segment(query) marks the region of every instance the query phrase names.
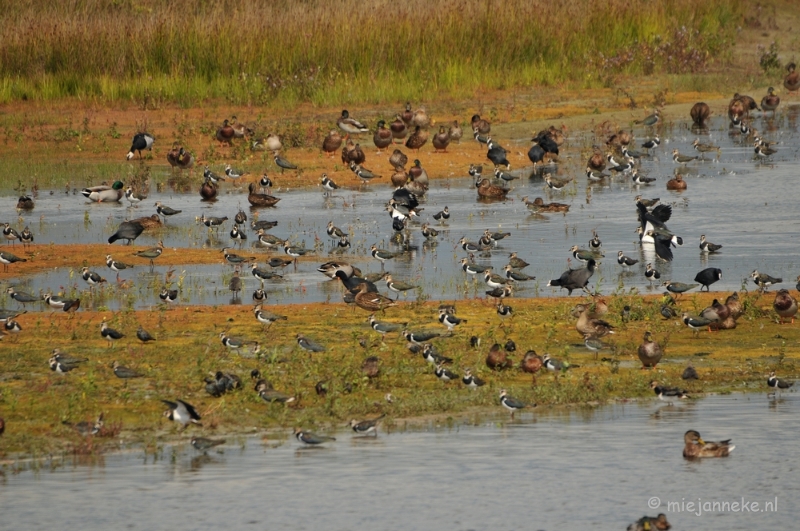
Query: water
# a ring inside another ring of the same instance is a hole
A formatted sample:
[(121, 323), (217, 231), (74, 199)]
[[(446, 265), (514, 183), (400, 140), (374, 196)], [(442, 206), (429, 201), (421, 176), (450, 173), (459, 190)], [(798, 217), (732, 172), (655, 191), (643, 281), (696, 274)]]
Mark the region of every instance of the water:
[[(338, 440), (321, 448), (302, 448), (293, 437), (280, 441), (257, 438), (229, 442), (222, 451), (200, 456), (188, 443), (166, 448), (155, 457), (135, 448), (124, 453), (110, 454), (90, 466), (53, 461), (53, 467), (13, 474), (8, 469), (0, 482), (3, 529), (149, 529), (243, 528), (344, 530), (367, 527), (386, 530), (433, 529), (622, 529), (639, 517), (665, 512), (674, 529), (711, 528), (739, 530), (792, 528), (797, 517), (798, 486), (795, 479), (800, 450), (794, 437), (800, 427), (797, 395), (790, 393), (775, 401), (760, 395), (713, 396), (672, 406), (650, 401), (591, 408), (527, 410), (512, 422), (505, 413), (494, 413), (447, 425), (427, 424), (421, 428), (389, 433), (382, 429), (377, 438), (357, 438), (343, 428), (336, 435)], [(689, 462), (682, 459), (683, 432), (695, 428), (708, 440), (732, 438), (737, 447), (729, 458)], [(699, 516), (666, 503), (698, 500), (714, 502), (777, 502), (777, 511), (754, 513), (712, 511)], [(648, 507), (650, 498), (658, 497), (663, 505)]]
[[(645, 263), (652, 261), (664, 279), (691, 283), (696, 273), (707, 267), (721, 267), (724, 277), (712, 287), (722, 292), (755, 287), (747, 278), (754, 269), (783, 278), (790, 287), (800, 268), (800, 247), (788, 245), (799, 233), (795, 214), (796, 170), (800, 142), (796, 125), (800, 106), (789, 106), (775, 119), (755, 118), (752, 123), (768, 139), (780, 142), (771, 161), (754, 161), (752, 145), (737, 134), (730, 134), (726, 117), (713, 119), (708, 134), (698, 138), (722, 147), (719, 161), (711, 155), (682, 169), (689, 187), (683, 193), (665, 191), (665, 183), (677, 169), (670, 152), (675, 147), (685, 154), (696, 154), (690, 145), (695, 136), (686, 122), (672, 122), (662, 134), (662, 145), (642, 165), (641, 173), (658, 178), (654, 186), (635, 186), (621, 177), (606, 184), (589, 186), (584, 175), (587, 148), (593, 141), (588, 132), (575, 133), (564, 148), (558, 175), (577, 179), (565, 192), (549, 192), (540, 178), (515, 181), (507, 201), (480, 203), (466, 171), (471, 160), (456, 168), (449, 177), (432, 181), (421, 219), (442, 230), (437, 244), (426, 243), (417, 225), (411, 225), (410, 251), (385, 264), (395, 278), (417, 284), (427, 298), (448, 299), (483, 296), (488, 287), (467, 277), (457, 264), (467, 254), (456, 246), (461, 236), (476, 242), (485, 228), (512, 232), (490, 256), (476, 256), (477, 262), (501, 270), (513, 250), (531, 264), (525, 271), (539, 280), (520, 284), (516, 296), (553, 296), (567, 293), (544, 286), (566, 269), (571, 245), (585, 248), (593, 230), (599, 233), (606, 256), (591, 283), (607, 293), (621, 287), (646, 293), (662, 291), (643, 277)], [(390, 220), (383, 206), (392, 194), (384, 183), (339, 192), (332, 198), (324, 198), (320, 190), (275, 191), (282, 200), (276, 208), (258, 210), (260, 218), (280, 221), (271, 233), (316, 250), (316, 259), (285, 270), (285, 280), (265, 285), (271, 301), (279, 303), (340, 301), (341, 288), (314, 270), (321, 263), (333, 258), (349, 260), (367, 272), (378, 272), (381, 265), (368, 255), (371, 244), (392, 250)], [(233, 244), (227, 234), (233, 225), (231, 220), (216, 235), (194, 221), (197, 215), (232, 217), (242, 207), (252, 220), (254, 212), (247, 204), (245, 187), (234, 191), (227, 185), (216, 203), (202, 203), (196, 191), (188, 194), (155, 191), (136, 209), (123, 204), (91, 204), (79, 196), (41, 191), (35, 209), (14, 225), (30, 225), (38, 243), (104, 242), (123, 219), (153, 214), (155, 200), (184, 211), (169, 220), (164, 231), (139, 237), (137, 249), (163, 240), (167, 247), (202, 247), (220, 248)], [(669, 228), (685, 240), (669, 264), (641, 251), (635, 232), (637, 225), (634, 197), (639, 194), (674, 205)], [(186, 304), (227, 304), (232, 298), (226, 288), (232, 269), (220, 255), (220, 266), (175, 266), (176, 273), (184, 277), (180, 302)], [(156, 279), (149, 275), (146, 261), (130, 256), (130, 248), (118, 244), (109, 248), (116, 259), (143, 265), (121, 278), (135, 280), (135, 307), (148, 308), (158, 303), (158, 293), (168, 266), (155, 266)], [(87, 290), (83, 281), (65, 269), (12, 279), (33, 292)], [(519, 199), (524, 196), (572, 204), (569, 214), (533, 215)], [(329, 220), (350, 234), (353, 248), (349, 254), (330, 256), (333, 242), (324, 231)], [(523, 153), (529, 144), (521, 124), (499, 127), (498, 138), (516, 138), (504, 144)], [(115, 309), (125, 304), (131, 294), (110, 290), (99, 303)], [(700, 233), (724, 247), (719, 254), (703, 255), (698, 248)], [(618, 250), (641, 261), (624, 275), (615, 259)], [(447, 226), (439, 226), (429, 217), (447, 205), (453, 214)], [(245, 269), (244, 302), (259, 284)], [(263, 259), (283, 252), (248, 248), (241, 252)], [(9, 192), (0, 202), (12, 209), (17, 197)], [(650, 132), (636, 128), (637, 146)], [(102, 275), (114, 277), (102, 264), (92, 264)], [(257, 237), (248, 230), (250, 247)], [(381, 168), (381, 161), (374, 160), (370, 167)]]

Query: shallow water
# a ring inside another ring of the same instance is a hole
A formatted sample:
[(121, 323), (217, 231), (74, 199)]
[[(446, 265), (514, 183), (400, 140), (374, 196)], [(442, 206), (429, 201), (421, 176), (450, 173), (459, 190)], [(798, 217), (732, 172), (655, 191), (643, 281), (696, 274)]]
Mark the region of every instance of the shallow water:
[[(478, 262), (501, 270), (512, 250), (532, 264), (524, 270), (539, 280), (519, 285), (518, 296), (549, 296), (567, 293), (544, 286), (568, 267), (569, 249), (573, 244), (585, 248), (594, 228), (602, 240), (606, 257), (590, 284), (607, 293), (620, 287), (660, 293), (643, 278), (644, 264), (652, 260), (664, 279), (690, 283), (698, 271), (707, 267), (721, 267), (724, 277), (712, 287), (721, 291), (739, 290), (754, 269), (782, 278), (790, 288), (800, 269), (800, 247), (788, 244), (799, 234), (795, 213), (797, 152), (800, 147), (797, 125), (799, 106), (789, 106), (773, 120), (757, 116), (752, 123), (770, 140), (778, 141), (778, 153), (768, 162), (754, 160), (753, 147), (737, 134), (730, 134), (726, 117), (713, 120), (708, 134), (698, 138), (722, 146), (719, 161), (711, 155), (682, 169), (689, 189), (681, 193), (665, 191), (665, 183), (677, 169), (669, 154), (674, 147), (686, 154), (696, 154), (689, 144), (696, 137), (685, 122), (668, 123), (653, 157), (643, 161), (641, 173), (658, 179), (653, 186), (634, 186), (622, 177), (601, 185), (588, 185), (583, 170), (591, 139), (586, 131), (573, 135), (564, 149), (558, 175), (577, 179), (565, 192), (549, 192), (540, 178), (516, 180), (506, 202), (480, 203), (467, 173), (468, 159), (447, 178), (432, 181), (421, 218), (442, 230), (437, 244), (426, 243), (416, 223), (410, 227), (410, 250), (385, 264), (395, 277), (419, 285), (426, 298), (455, 299), (482, 295), (489, 288), (464, 274), (456, 262), (467, 254), (456, 246), (461, 236), (476, 242), (485, 228), (512, 232), (489, 256), (475, 256)], [(316, 250), (319, 259), (285, 269), (285, 280), (265, 286), (276, 303), (340, 301), (341, 288), (314, 270), (318, 264), (335, 257), (350, 260), (366, 271), (378, 272), (381, 265), (368, 255), (370, 245), (392, 249), (390, 220), (383, 207), (391, 195), (389, 186), (377, 183), (357, 189), (340, 191), (332, 198), (324, 198), (320, 190), (274, 191), (282, 199), (278, 207), (258, 210), (260, 218), (280, 221), (271, 233)], [(232, 217), (242, 207), (252, 220), (254, 212), (247, 205), (245, 188), (234, 189), (226, 183), (216, 203), (203, 203), (196, 192), (185, 194), (155, 191), (136, 209), (123, 204), (90, 204), (81, 196), (41, 190), (34, 211), (22, 214), (15, 226), (31, 225), (37, 243), (104, 242), (123, 219), (153, 214), (155, 200), (184, 211), (171, 218), (161, 232), (140, 236), (137, 247), (155, 244), (160, 237), (168, 247), (222, 247), (230, 245), (231, 220), (216, 235), (194, 221), (201, 214)], [(638, 193), (673, 205), (673, 215), (667, 226), (684, 239), (684, 245), (674, 250), (675, 260), (668, 264), (642, 252), (634, 231), (637, 226), (634, 198)], [(232, 270), (220, 257), (220, 266), (175, 267), (177, 275), (185, 275), (180, 302), (188, 304), (227, 304), (232, 298), (226, 287)], [(130, 256), (132, 249), (118, 244), (108, 248), (115, 258), (142, 266), (120, 277), (136, 280), (136, 296), (112, 290), (95, 303), (114, 309), (129, 303), (142, 308), (158, 303), (158, 281), (148, 276), (147, 261)], [(85, 284), (67, 269), (15, 279), (33, 292), (85, 290)], [(572, 204), (569, 214), (533, 215), (519, 199), (524, 196)], [(333, 242), (324, 231), (328, 220), (350, 233), (353, 249), (340, 257), (328, 255)], [(525, 123), (498, 127), (497, 137), (517, 139), (503, 142), (509, 148), (525, 152), (529, 146)], [(618, 250), (641, 260), (630, 273), (623, 274), (615, 259)], [(698, 249), (700, 233), (724, 247), (720, 253), (704, 256)], [(447, 204), (453, 214), (447, 225), (439, 226), (429, 217)], [(245, 269), (244, 302), (259, 284)], [(266, 258), (283, 252), (247, 248), (241, 253)], [(10, 212), (17, 198), (8, 190), (0, 202)], [(638, 144), (650, 135), (648, 130), (634, 129)], [(92, 266), (111, 280), (115, 276), (100, 263)], [(155, 265), (155, 273), (163, 277), (169, 267)], [(383, 161), (373, 160), (368, 166), (380, 169)], [(291, 182), (291, 177), (277, 176), (281, 183)], [(257, 237), (248, 230), (250, 247)], [(167, 176), (159, 174), (153, 169), (154, 181)]]
[[(792, 529), (798, 515), (796, 469), (800, 454), (795, 435), (800, 426), (797, 395), (788, 393), (778, 400), (768, 400), (764, 394), (716, 396), (669, 405), (653, 401), (589, 408), (526, 410), (513, 421), (501, 412), (443, 426), (431, 424), (419, 429), (380, 434), (377, 438), (356, 438), (343, 428), (336, 435), (338, 440), (319, 448), (301, 448), (293, 437), (280, 441), (252, 438), (228, 444), (202, 456), (186, 443), (165, 449), (155, 457), (136, 449), (106, 456), (90, 466), (54, 462), (52, 467), (1, 476), (0, 485), (4, 529), (149, 529), (245, 528), (342, 530), (366, 527), (389, 530), (426, 529), (622, 529), (641, 516), (665, 512), (674, 529), (717, 528), (733, 530)], [(732, 438), (737, 447), (729, 458), (688, 462), (681, 457), (683, 432), (695, 428), (708, 440)], [(694, 502), (701, 501), (734, 502), (777, 502), (776, 512), (682, 511), (667, 502)]]

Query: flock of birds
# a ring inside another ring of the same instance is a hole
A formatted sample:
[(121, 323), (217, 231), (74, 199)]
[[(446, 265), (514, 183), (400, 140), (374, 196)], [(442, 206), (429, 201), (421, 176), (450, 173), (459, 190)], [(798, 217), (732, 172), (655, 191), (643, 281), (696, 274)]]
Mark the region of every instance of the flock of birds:
[[(467, 320), (457, 317), (454, 305), (440, 305), (437, 319), (446, 332), (414, 331), (404, 323), (378, 320), (375, 315), (399, 304), (397, 299), (379, 293), (378, 282), (384, 282), (388, 291), (396, 296), (418, 287), (386, 273), (384, 265), (407, 251), (411, 221), (421, 217), (420, 203), (428, 192), (429, 177), (418, 157), (407, 170), (409, 157), (398, 148), (388, 156), (393, 189), (386, 205), (396, 251), (371, 246), (370, 256), (381, 264), (381, 272), (369, 275), (345, 260), (331, 260), (317, 267), (319, 272), (342, 283), (344, 301), (370, 312), (369, 326), (382, 336), (397, 332), (407, 340), (409, 349), (432, 365), (434, 376), (444, 381), (460, 380), (466, 387), (477, 389), (486, 383), (466, 367), (461, 376), (446, 366), (453, 361), (438, 352), (430, 340), (449, 335)], [(601, 338), (614, 332), (614, 326), (603, 318), (608, 309), (602, 297), (588, 289), (589, 282), (605, 253), (596, 231), (586, 249), (572, 247), (570, 259), (582, 264), (549, 281), (547, 285), (591, 295), (593, 305), (578, 305), (573, 313), (587, 349), (596, 353), (606, 347)], [(262, 269), (254, 258), (235, 254), (232, 247), (223, 248), (223, 259), (236, 267), (229, 287), (236, 296), (241, 290), (241, 268), (248, 267), (262, 286), (253, 292), (254, 318), (267, 327), (287, 318), (265, 310), (264, 282), (280, 277), (279, 270), (314, 252), (269, 233), (279, 222), (258, 220), (250, 224), (261, 247), (283, 251), (287, 258), (272, 257)], [(657, 110), (637, 123), (653, 134), (641, 144), (644, 151), (634, 150), (632, 133), (621, 129), (607, 139), (605, 152), (597, 147), (587, 160), (586, 177), (592, 183), (620, 176), (638, 185), (649, 186), (655, 180), (639, 173), (639, 161), (660, 144), (661, 111)], [(487, 229), (476, 242), (462, 238), (458, 245), (468, 255), (457, 262), (466, 274), (483, 279), (501, 320), (514, 316), (509, 302), (516, 285), (536, 278), (523, 272), (528, 262), (511, 252), (501, 274), (474, 261), (474, 254), (497, 251), (498, 242), (510, 234)], [(706, 290), (723, 276), (720, 268), (707, 268), (697, 273), (692, 284), (667, 280), (661, 313), (666, 320), (681, 315), (682, 322), (692, 330), (733, 328), (742, 309), (735, 292), (724, 303), (717, 301), (698, 315), (677, 311), (680, 295), (698, 287)], [(428, 134), (431, 121), (424, 109), (413, 111), (409, 103), (389, 125), (380, 120), (371, 140), (380, 151), (402, 142), (417, 154), (430, 138), (435, 151), (446, 151), (451, 142), (459, 142), (463, 134), (458, 121), (438, 126), (438, 133)], [(672, 207), (637, 195), (638, 233), (647, 263), (643, 273), (650, 283), (661, 280), (657, 264), (674, 260), (673, 251), (684, 239), (668, 229)], [(473, 164), (469, 169), (479, 198), (505, 199), (512, 181), (532, 173), (530, 169), (512, 171), (507, 151), (491, 137), (491, 123), (475, 114), (469, 122), (474, 140), (484, 146), (493, 170), (485, 177), (483, 165)], [(350, 138), (371, 131), (345, 109), (323, 141), (322, 150), (331, 156), (340, 149), (343, 163), (364, 183), (382, 176), (366, 168), (366, 153)], [(756, 157), (770, 157), (776, 150), (752, 129), (749, 118), (752, 111), (775, 112), (781, 100), (771, 87), (759, 106), (751, 97), (736, 94), (727, 107), (731, 127), (752, 138)], [(553, 190), (563, 189), (573, 179), (557, 179), (551, 173), (565, 139), (565, 131), (551, 126), (534, 136), (528, 157), (536, 174)], [(275, 134), (252, 140), (252, 132), (233, 117), (216, 130), (216, 140), (226, 144), (248, 136), (251, 149), (272, 151), (276, 165), (284, 171), (298, 168), (280, 154), (284, 146)], [(158, 202), (155, 216), (123, 221), (107, 243), (125, 240), (129, 245), (154, 223), (182, 213)], [(727, 456), (734, 449), (729, 441), (705, 442), (695, 430), (685, 433), (684, 458)], [(83, 196), (95, 202), (128, 200), (134, 206), (145, 199), (120, 182), (84, 189)], [(200, 193), (204, 200), (215, 198), (220, 181), (241, 179), (247, 173), (226, 165), (224, 177), (205, 167)], [(201, 420), (196, 408), (184, 400), (162, 400), (169, 407), (164, 415), (184, 428)], [(529, 350), (518, 367), (532, 374), (543, 368), (563, 372), (575, 366)], [(248, 201), (254, 206), (274, 207), (280, 199), (262, 191), (273, 185), (266, 174), (248, 186)], [(207, 392), (216, 397), (243, 385), (239, 377), (219, 371), (205, 382)], [(644, 368), (655, 368), (664, 353), (648, 330), (637, 352)], [(787, 288), (778, 291), (773, 306), (780, 319), (793, 321), (799, 306)], [(291, 402), (295, 398), (276, 390), (254, 370), (255, 392), (267, 402)], [(507, 353), (516, 349), (513, 345), (493, 345), (485, 362), (494, 371), (513, 367)], [(67, 356), (56, 349), (49, 361), (52, 370), (65, 375), (87, 360)], [(425, 240), (435, 240), (440, 232), (432, 224), (446, 224), (451, 214), (446, 205), (420, 227)], [(195, 163), (194, 156), (176, 143), (166, 156), (171, 166), (189, 170)], [(679, 168), (720, 148), (697, 140), (692, 145), (700, 155), (692, 157), (673, 150), (673, 161)], [(234, 246), (246, 243), (246, 214), (239, 210), (229, 233)], [(136, 134), (126, 159), (151, 149), (156, 139), (146, 132)], [(341, 253), (350, 248), (350, 235), (330, 222), (325, 230)], [(80, 302), (48, 293), (43, 300), (52, 308), (70, 312), (79, 309)], [(238, 352), (247, 347), (257, 354), (259, 344), (220, 333), (221, 344)], [(663, 400), (687, 398), (686, 391), (653, 382), (650, 387)], [(304, 444), (319, 445), (336, 439), (297, 428), (293, 435)], [(511, 396), (504, 388), (499, 394), (500, 404), (512, 413), (533, 406)], [(534, 212), (567, 212), (570, 205), (523, 200)], [(696, 127), (701, 130), (711, 114), (708, 105), (699, 102), (689, 112)], [(6, 223), (2, 233), (7, 240), (31, 244), (34, 238), (27, 227), (20, 234)], [(374, 435), (381, 417), (350, 422), (355, 433)], [(22, 331), (14, 319), (20, 312), (0, 309), (0, 320), (8, 333)], [(754, 270), (751, 279), (763, 291), (783, 280)], [(133, 253), (153, 265), (165, 250), (161, 241), (154, 247)], [(99, 333), (110, 345), (126, 336), (103, 321)], [(313, 353), (327, 348), (302, 334), (296, 335), (298, 347)], [(80, 276), (91, 288), (106, 281), (100, 274), (84, 266)], [(7, 294), (24, 305), (43, 299), (10, 287)], [(217, 231), (229, 218), (202, 215), (196, 220)], [(118, 378), (139, 378), (143, 375), (114, 361), (113, 370)], [(194, 437), (191, 444), (203, 452), (225, 441)], [(661, 514), (634, 529), (669, 529)], [(133, 267), (108, 255), (105, 266), (117, 274)], [(699, 247), (702, 253), (718, 253), (722, 247), (699, 235)], [(93, 434), (102, 428), (102, 414), (97, 422), (74, 425), (79, 432)], [(617, 264), (626, 271), (640, 262), (618, 251)], [(767, 384), (777, 391), (788, 388), (792, 383), (770, 374)], [(165, 285), (159, 297), (166, 303), (178, 301), (179, 293)], [(5, 267), (26, 260), (2, 250), (0, 260)], [(340, 187), (324, 173), (319, 183), (328, 194)], [(667, 183), (668, 190), (687, 189), (679, 174)], [(378, 359), (365, 360), (364, 372), (377, 374)], [(154, 337), (140, 327), (135, 335), (142, 343), (153, 341)], [(794, 65), (790, 65), (786, 81), (798, 90)], [(684, 373), (685, 380), (698, 377), (691, 365)], [(324, 381), (316, 385), (317, 393), (326, 393)]]

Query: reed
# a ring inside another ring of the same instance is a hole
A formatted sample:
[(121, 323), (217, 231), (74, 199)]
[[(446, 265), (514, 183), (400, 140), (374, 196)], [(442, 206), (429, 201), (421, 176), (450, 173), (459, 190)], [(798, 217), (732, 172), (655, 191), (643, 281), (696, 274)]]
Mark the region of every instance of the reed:
[(683, 72), (696, 70), (731, 44), (733, 28), (740, 24), (746, 6), (739, 0), (655, 0), (639, 7), (621, 0), (554, 3), (541, 0), (445, 0), (433, 3), (425, 0), (358, 2), (354, 0), (259, 2), (255, 0), (208, 2), (153, 0), (77, 0), (69, 3), (36, 1), (3, 3), (0, 18), (0, 103), (23, 99), (100, 98), (111, 101), (131, 99), (149, 104), (168, 102), (190, 105), (208, 98), (223, 98), (233, 103), (288, 106), (307, 101), (321, 106), (341, 102), (370, 103), (441, 96), (462, 97), (480, 90), (571, 82), (598, 83), (610, 70), (631, 73), (656, 71)]

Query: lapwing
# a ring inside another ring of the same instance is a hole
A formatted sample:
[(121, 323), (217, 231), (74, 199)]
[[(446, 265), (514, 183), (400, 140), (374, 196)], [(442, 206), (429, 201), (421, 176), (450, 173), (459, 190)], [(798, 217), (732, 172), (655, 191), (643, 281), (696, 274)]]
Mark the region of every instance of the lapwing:
[(154, 266), (154, 259), (158, 258), (163, 253), (164, 247), (163, 242), (159, 240), (156, 247), (154, 247), (133, 253), (133, 255), (142, 258), (147, 258), (150, 262), (151, 272)]
[(183, 430), (187, 428), (190, 423), (202, 426), (200, 422), (201, 418), (194, 407), (187, 402), (178, 399), (174, 402), (162, 399), (161, 401), (170, 408), (164, 412), (164, 416), (170, 420), (181, 424)]
[(464, 375), (462, 378), (462, 383), (468, 387), (474, 389), (476, 389), (485, 385), (485, 381), (476, 376), (472, 375), (470, 368), (464, 368)]
[(782, 278), (777, 278), (763, 273), (759, 273), (756, 269), (751, 273), (751, 277), (758, 286), (760, 290), (765, 291), (772, 285), (782, 283)]
[(505, 408), (511, 412), (511, 417), (513, 418), (516, 411), (529, 407), (522, 402), (510, 396), (505, 389), (502, 389), (499, 394), (500, 400), (501, 405)]
[(137, 371), (121, 365), (118, 361), (113, 361), (112, 366), (115, 376), (122, 379), (129, 379), (142, 377), (143, 375)]
[(777, 377), (773, 370), (769, 375), (767, 382), (767, 385), (771, 388), (777, 390), (771, 394), (775, 394), (781, 390), (790, 388), (794, 383), (793, 381), (782, 380)]
[(177, 301), (179, 294), (177, 289), (171, 290), (166, 287), (163, 287), (159, 294), (159, 298), (166, 303), (173, 303)]
[(457, 326), (462, 323), (466, 323), (468, 320), (459, 318), (449, 313), (444, 309), (440, 309), (438, 318), (440, 323), (447, 327), (450, 332)]
[(182, 210), (177, 210), (172, 208), (164, 205), (159, 201), (155, 203), (157, 213), (164, 217), (165, 221), (169, 217), (176, 215), (182, 212)]
[(88, 267), (83, 267), (81, 270), (81, 276), (85, 282), (91, 286), (95, 286), (102, 283), (106, 283), (105, 279), (95, 272), (90, 271)]
[(114, 329), (110, 328), (104, 319), (101, 324), (100, 332), (102, 337), (108, 341), (109, 347), (112, 347), (113, 342), (123, 338), (125, 335), (121, 333)]
[(690, 398), (686, 391), (678, 388), (673, 388), (662, 386), (656, 381), (651, 381), (650, 386), (653, 390), (660, 400), (670, 403), (672, 398), (682, 399), (686, 399)]
[(296, 334), (296, 339), (298, 346), (304, 350), (311, 352), (322, 352), (327, 350), (326, 347), (312, 340), (307, 338), (302, 334)]
[(213, 448), (221, 445), (225, 443), (225, 439), (213, 439), (202, 437), (193, 437), (190, 442), (190, 443), (195, 449), (204, 453)]
[(155, 139), (151, 134), (144, 132), (140, 132), (135, 134), (132, 140), (132, 144), (130, 149), (126, 156), (127, 161), (133, 159), (135, 155), (135, 151), (139, 153), (140, 159), (142, 159), (142, 151), (147, 150), (151, 150)]
[(264, 324), (268, 329), (274, 323), (280, 320), (287, 320), (288, 318), (282, 315), (278, 315), (268, 311), (262, 309), (261, 303), (254, 307), (254, 316), (258, 322)]
[(386, 414), (382, 414), (376, 418), (359, 421), (353, 418), (350, 422), (349, 425), (356, 434), (363, 435), (370, 435), (377, 436), (377, 426), (380, 420), (384, 418)]
[(640, 260), (635, 259), (625, 256), (623, 251), (619, 251), (617, 261), (619, 265), (623, 267), (623, 269), (628, 270), (632, 266), (638, 263)]
[(139, 340), (145, 344), (151, 341), (157, 340), (147, 331), (140, 325), (137, 330), (136, 335)]
[(297, 440), (308, 445), (319, 445), (328, 442), (336, 441), (335, 437), (318, 435), (311, 432), (303, 430), (299, 428), (294, 428), (294, 435)]
[(321, 187), (325, 190), (327, 195), (331, 195), (334, 191), (340, 188), (332, 179), (327, 176), (324, 172), (321, 179)]
[(718, 245), (707, 241), (705, 235), (700, 235), (700, 243), (699, 247), (703, 253), (714, 253), (723, 247), (722, 245)]

